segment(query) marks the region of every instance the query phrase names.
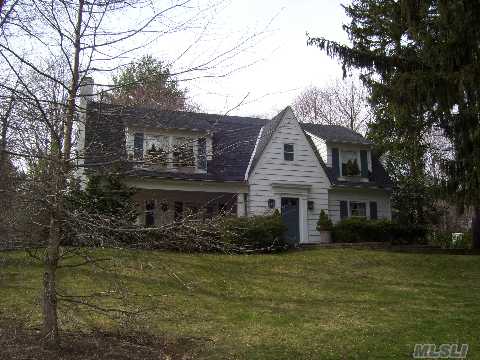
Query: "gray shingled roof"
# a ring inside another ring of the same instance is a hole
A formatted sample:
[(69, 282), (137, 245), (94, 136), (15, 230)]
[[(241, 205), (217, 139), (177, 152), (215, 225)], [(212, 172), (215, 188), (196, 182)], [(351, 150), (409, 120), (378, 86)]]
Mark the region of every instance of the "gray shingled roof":
[(318, 151), (318, 150), (310, 136), (306, 134), (307, 139), (312, 147), (319, 162), (326, 173), (329, 180), (332, 186), (336, 187), (353, 188), (351, 187), (372, 188), (379, 188), (387, 190), (392, 190), (392, 182), (378, 158), (378, 156), (372, 151), (372, 171), (369, 177), (369, 182), (363, 182), (341, 181), (335, 177), (334, 172), (332, 168), (327, 166)]
[[(189, 180), (244, 181), (244, 177), (260, 131), (263, 127), (262, 135), (259, 140), (250, 169), (253, 169), (283, 118), (288, 108), (286, 108), (271, 120), (245, 117), (198, 113), (163, 111), (150, 108), (132, 107), (105, 104), (97, 102), (88, 102), (85, 138), (86, 153), (85, 164), (91, 168), (104, 168), (115, 162), (120, 162), (126, 175)], [(127, 155), (125, 144), (125, 127), (135, 127), (144, 128), (162, 128), (187, 129), (197, 131), (210, 131), (213, 135), (213, 158), (208, 163), (206, 174), (194, 174), (159, 171), (135, 168), (126, 161)], [(325, 126), (314, 124), (300, 124), (304, 130), (330, 141), (370, 144), (372, 143), (351, 130), (338, 126)], [(317, 157), (333, 185), (350, 187), (354, 186), (391, 188), (391, 182), (383, 167), (376, 157), (372, 157), (373, 173), (370, 183), (355, 184), (348, 182), (341, 182), (334, 178), (332, 169), (327, 167), (317, 152)], [(307, 137), (314, 150), (316, 149), (308, 135)]]
[(125, 127), (187, 129), (197, 131), (207, 131), (213, 133), (213, 159), (207, 163), (207, 174), (187, 174), (175, 172), (156, 171), (147, 169), (140, 169), (129, 166), (125, 170), (126, 175), (196, 180), (243, 181), (260, 129), (270, 121), (257, 118), (186, 112), (163, 111), (150, 108), (133, 107), (105, 104), (97, 102), (89, 102), (87, 109), (86, 130), (85, 136), (86, 152), (85, 164), (93, 169), (98, 164), (102, 165), (114, 161), (126, 162), (127, 153), (125, 147)]
[(351, 143), (355, 144), (372, 145), (373, 143), (362, 136), (358, 133), (346, 127), (341, 126), (337, 125), (324, 125), (309, 123), (301, 123), (301, 127), (306, 131), (323, 139), (328, 142)]
[(278, 127), (284, 116), (288, 108), (288, 106), (278, 114), (271, 120), (267, 122), (263, 128), (260, 138), (258, 140), (258, 144), (249, 170), (252, 171), (259, 160), (263, 152), (270, 141), (274, 133)]

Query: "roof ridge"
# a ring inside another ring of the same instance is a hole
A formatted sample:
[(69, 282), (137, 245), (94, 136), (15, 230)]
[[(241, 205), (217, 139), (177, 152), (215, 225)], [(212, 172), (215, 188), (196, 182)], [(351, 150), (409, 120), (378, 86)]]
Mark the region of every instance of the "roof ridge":
[(174, 113), (194, 115), (212, 116), (228, 118), (249, 119), (265, 121), (270, 121), (270, 119), (260, 118), (261, 117), (245, 116), (233, 115), (212, 113), (177, 110), (171, 110), (161, 109), (157, 106), (151, 105), (131, 105), (113, 104), (94, 100), (90, 100), (89, 103), (100, 105), (113, 107), (122, 108), (129, 110), (154, 110), (159, 112)]

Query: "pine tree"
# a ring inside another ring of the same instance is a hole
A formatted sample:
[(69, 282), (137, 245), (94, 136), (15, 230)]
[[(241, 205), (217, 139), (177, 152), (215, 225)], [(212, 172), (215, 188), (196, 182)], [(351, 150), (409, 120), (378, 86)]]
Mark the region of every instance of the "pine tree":
[(444, 162), (448, 170), (447, 188), (461, 206), (473, 206), (474, 212), (473, 227), (474, 247), (480, 248), (480, 123), (479, 119), (480, 101), (479, 83), (480, 77), (479, 57), (480, 53), (480, 2), (470, 0), (355, 0), (345, 9), (352, 22), (344, 27), (352, 42), (351, 48), (323, 38), (309, 38), (308, 44), (317, 46), (331, 57), (340, 59), (345, 72), (352, 68), (362, 69), (364, 82), (369, 86), (373, 103), (388, 106), (388, 116), (383, 120), (389, 122), (395, 131), (419, 142), (422, 131), (434, 125), (441, 127), (453, 145), (454, 160)]
[(131, 63), (116, 76), (113, 77), (113, 93), (110, 97), (110, 101), (117, 104), (135, 106), (139, 105), (150, 106), (154, 106), (163, 110), (190, 110), (192, 106), (187, 103), (187, 91), (180, 88), (178, 82), (167, 67), (160, 61), (149, 55), (146, 55), (136, 62)]

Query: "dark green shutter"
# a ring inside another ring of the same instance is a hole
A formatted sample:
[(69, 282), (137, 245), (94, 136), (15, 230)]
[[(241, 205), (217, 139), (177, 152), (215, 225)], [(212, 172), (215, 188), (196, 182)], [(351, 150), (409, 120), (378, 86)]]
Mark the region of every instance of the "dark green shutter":
[(368, 177), (368, 161), (367, 152), (366, 150), (362, 150), (360, 151), (361, 165), (361, 176), (364, 177)]
[(197, 146), (198, 150), (197, 157), (197, 165), (199, 169), (206, 170), (207, 168), (207, 153), (206, 138), (199, 138), (197, 141)]
[(378, 219), (377, 210), (377, 202), (370, 202), (370, 219)]
[(339, 149), (337, 148), (333, 148), (331, 149), (332, 153), (332, 166), (335, 178), (336, 178), (341, 175), (340, 174), (339, 154)]
[(348, 205), (347, 201), (340, 201), (340, 219), (344, 219), (348, 218)]
[(137, 160), (143, 160), (144, 146), (144, 134), (142, 133), (135, 133), (134, 136), (134, 159)]

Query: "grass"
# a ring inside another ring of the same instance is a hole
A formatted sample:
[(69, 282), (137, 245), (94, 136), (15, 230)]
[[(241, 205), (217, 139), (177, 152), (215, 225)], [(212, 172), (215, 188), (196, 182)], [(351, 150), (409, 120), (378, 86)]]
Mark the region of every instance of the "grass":
[[(85, 267), (59, 271), (59, 285), (63, 293), (84, 294), (115, 289), (129, 292), (129, 305), (107, 297), (100, 302), (104, 306), (127, 306), (151, 309), (144, 318), (127, 324), (148, 333), (172, 339), (196, 339), (194, 358), (218, 359), (410, 359), (415, 343), (469, 343), (469, 359), (480, 358), (478, 335), (480, 328), (480, 256), (467, 256), (412, 254), (346, 249), (322, 249), (271, 255), (236, 256), (205, 254), (181, 254), (150, 251), (98, 250), (96, 255), (113, 257), (106, 272), (98, 268)], [(37, 326), (41, 320), (39, 302), (42, 266), (23, 252), (0, 253), (0, 316), (13, 316), (26, 322), (28, 326)], [(62, 307), (62, 328), (69, 329), (78, 324), (81, 328), (115, 329), (120, 325), (99, 314)]]

